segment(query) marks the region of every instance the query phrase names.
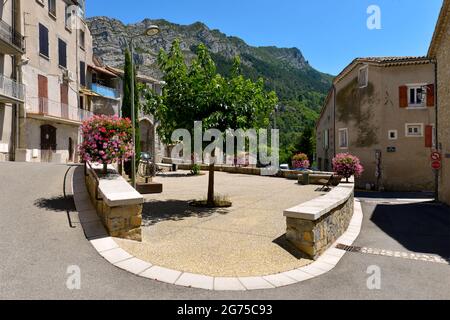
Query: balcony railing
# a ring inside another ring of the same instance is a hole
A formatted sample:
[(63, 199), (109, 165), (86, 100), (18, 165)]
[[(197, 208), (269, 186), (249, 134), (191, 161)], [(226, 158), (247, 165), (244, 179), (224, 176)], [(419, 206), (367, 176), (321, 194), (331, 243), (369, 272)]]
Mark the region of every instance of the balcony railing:
[(91, 88), (91, 90), (100, 95), (106, 97), (114, 99), (118, 99), (120, 96), (117, 90), (113, 88), (107, 87), (96, 83), (92, 83)]
[(5, 76), (0, 74), (0, 95), (4, 96), (8, 98), (12, 98), (16, 100), (24, 101), (25, 95), (25, 86), (22, 84), (17, 83), (16, 81), (9, 78)]
[(23, 36), (19, 33), (14, 30), (10, 25), (5, 22), (1, 20), (0, 21), (0, 38), (4, 41), (9, 43), (15, 46), (20, 51), (24, 51), (25, 49), (25, 41)]
[(92, 117), (93, 113), (89, 111), (67, 105), (60, 102), (54, 101), (44, 98), (38, 98), (38, 104), (35, 104), (27, 106), (27, 113), (53, 117), (65, 120), (80, 122), (80, 123)]

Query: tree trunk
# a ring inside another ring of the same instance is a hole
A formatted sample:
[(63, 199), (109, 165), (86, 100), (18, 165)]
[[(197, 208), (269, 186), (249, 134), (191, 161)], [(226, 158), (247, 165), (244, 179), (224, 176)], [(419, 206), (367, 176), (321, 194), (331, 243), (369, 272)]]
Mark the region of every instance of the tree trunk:
[(207, 204), (210, 206), (214, 206), (215, 204), (214, 200), (215, 192), (214, 188), (215, 180), (215, 166), (214, 164), (210, 164), (209, 167), (209, 174), (208, 191), (208, 195)]

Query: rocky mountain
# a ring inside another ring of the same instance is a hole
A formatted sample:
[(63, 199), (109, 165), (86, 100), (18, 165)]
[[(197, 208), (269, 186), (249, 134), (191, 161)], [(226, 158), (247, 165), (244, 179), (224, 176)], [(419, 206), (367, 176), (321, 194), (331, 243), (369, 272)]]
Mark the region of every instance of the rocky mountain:
[(139, 37), (134, 40), (135, 50), (135, 58), (142, 73), (158, 78), (162, 77), (156, 62), (159, 49), (169, 50), (174, 39), (179, 38), (182, 44), (182, 48), (187, 58), (191, 59), (194, 55), (195, 49), (198, 44), (203, 43), (209, 48), (218, 67), (220, 73), (226, 74), (231, 66), (233, 57), (239, 55), (242, 61), (244, 74), (254, 79), (261, 77), (265, 78), (268, 88), (273, 89), (277, 92), (281, 99), (298, 99), (308, 92), (316, 92), (324, 95), (330, 86), (331, 76), (319, 72), (312, 68), (299, 49), (295, 48), (260, 47), (252, 47), (239, 38), (227, 36), (218, 30), (211, 30), (204, 24), (199, 22), (189, 25), (182, 25), (171, 23), (165, 20), (153, 20), (147, 19), (139, 23), (127, 25), (118, 20), (106, 17), (95, 17), (87, 19), (94, 41), (94, 52), (105, 64), (115, 67), (122, 67), (124, 63), (124, 51), (126, 47), (126, 39), (133, 35), (141, 34), (147, 26), (155, 24), (161, 28), (161, 33), (155, 37)]

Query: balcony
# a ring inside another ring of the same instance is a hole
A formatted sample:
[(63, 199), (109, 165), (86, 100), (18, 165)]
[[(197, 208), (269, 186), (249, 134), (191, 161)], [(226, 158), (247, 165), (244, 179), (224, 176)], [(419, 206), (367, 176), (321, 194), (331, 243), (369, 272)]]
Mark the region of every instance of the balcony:
[(39, 98), (37, 103), (32, 104), (27, 106), (27, 115), (33, 118), (43, 119), (48, 120), (54, 120), (58, 122), (73, 124), (78, 125), (84, 121), (92, 117), (93, 113), (89, 111), (67, 105), (60, 102), (54, 101), (44, 98)]
[(24, 53), (25, 49), (25, 42), (24, 38), (21, 34), (17, 32), (8, 24), (0, 19), (0, 52), (4, 54), (8, 54), (12, 55)]
[(0, 102), (5, 103), (23, 103), (25, 98), (25, 86), (5, 76), (0, 74)]
[(92, 91), (104, 97), (110, 98), (113, 99), (118, 99), (121, 97), (116, 89), (104, 86), (97, 83), (92, 83), (91, 88)]

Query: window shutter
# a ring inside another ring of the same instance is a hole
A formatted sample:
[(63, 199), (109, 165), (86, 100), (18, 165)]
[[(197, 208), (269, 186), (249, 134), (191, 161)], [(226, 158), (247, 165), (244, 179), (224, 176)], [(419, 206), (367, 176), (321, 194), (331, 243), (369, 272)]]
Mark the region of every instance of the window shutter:
[(38, 94), (39, 98), (48, 98), (48, 78), (42, 75), (38, 75)]
[(45, 57), (49, 57), (49, 37), (48, 30), (44, 25), (40, 24), (39, 25), (39, 40), (40, 50), (40, 54), (44, 55)]
[(59, 47), (58, 45), (59, 59), (59, 65), (65, 68), (67, 68), (67, 45), (63, 40), (59, 39), (58, 41)]
[(45, 114), (49, 113), (48, 112), (48, 99), (47, 101), (48, 95), (48, 78), (42, 75), (38, 75), (38, 87), (39, 107), (40, 113)]
[(428, 124), (425, 128), (425, 147), (428, 148), (432, 148), (433, 146), (433, 126), (429, 125)]
[(80, 64), (80, 83), (82, 86), (86, 86), (86, 66), (85, 62), (81, 61)]
[(432, 107), (435, 106), (435, 85), (433, 84), (431, 84), (427, 86), (427, 105), (428, 107)]
[(399, 99), (400, 107), (403, 108), (407, 108), (408, 106), (408, 87), (406, 86), (400, 86), (399, 89)]

